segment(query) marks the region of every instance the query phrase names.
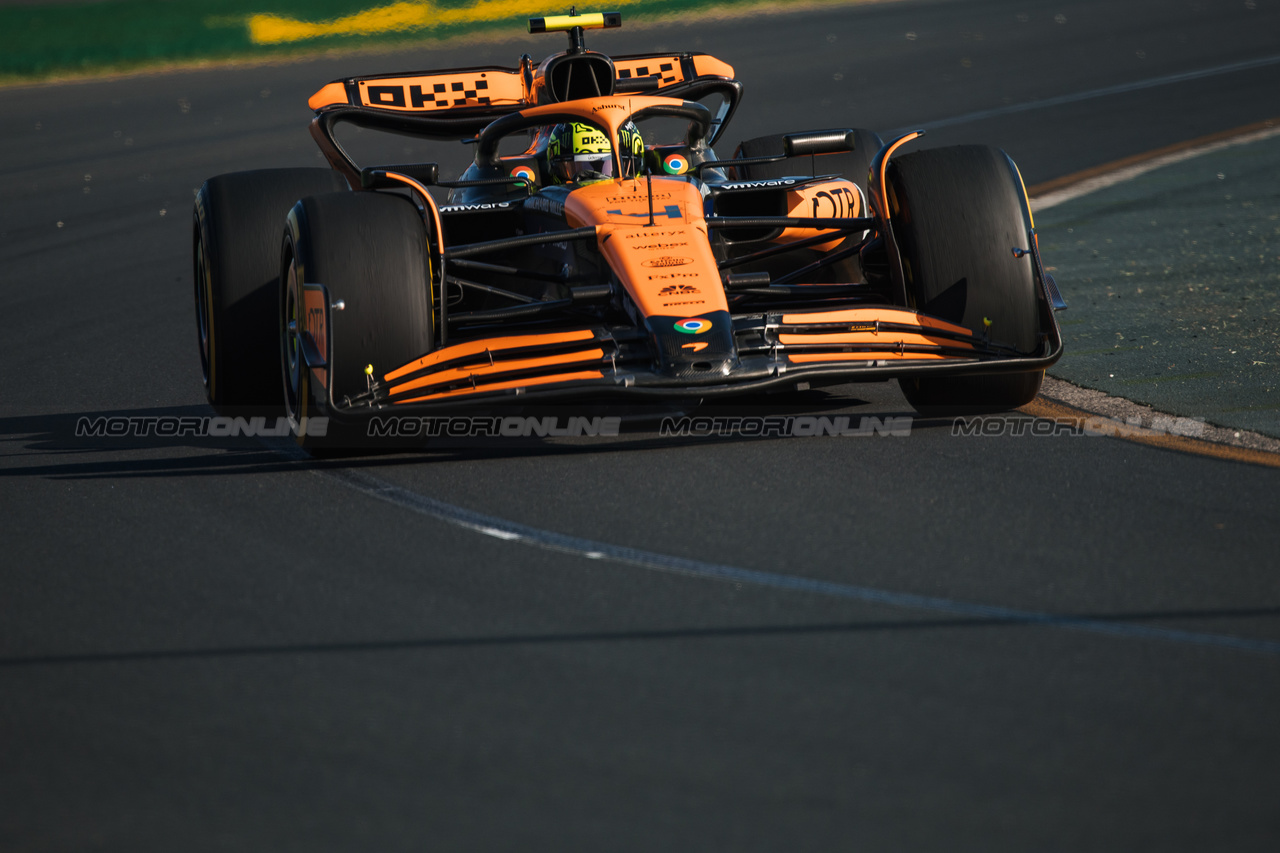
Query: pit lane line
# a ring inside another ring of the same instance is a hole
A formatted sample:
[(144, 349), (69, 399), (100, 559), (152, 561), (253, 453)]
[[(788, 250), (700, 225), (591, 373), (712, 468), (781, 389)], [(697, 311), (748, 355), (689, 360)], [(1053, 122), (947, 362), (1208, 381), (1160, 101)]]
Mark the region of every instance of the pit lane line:
[[(311, 474), (332, 479), (371, 498), (468, 530), (500, 540), (594, 560), (609, 561), (660, 572), (800, 593), (808, 593), (878, 605), (962, 616), (992, 624), (1035, 625), (1138, 640), (1150, 640), (1280, 656), (1280, 641), (1256, 639), (1151, 626), (1100, 617), (1032, 611), (880, 589), (707, 562), (591, 540), (538, 528), (461, 507), (402, 488), (360, 471), (339, 468), (311, 467)], [(272, 443), (267, 446), (300, 463), (314, 465), (314, 461), (297, 446)]]
[(978, 111), (943, 119), (900, 127), (887, 132), (887, 136), (918, 130), (926, 131), (1045, 108), (1054, 107), (1093, 99), (1134, 92), (1157, 87), (1280, 64), (1280, 55), (1247, 60), (1191, 71), (1172, 74), (1069, 94)]

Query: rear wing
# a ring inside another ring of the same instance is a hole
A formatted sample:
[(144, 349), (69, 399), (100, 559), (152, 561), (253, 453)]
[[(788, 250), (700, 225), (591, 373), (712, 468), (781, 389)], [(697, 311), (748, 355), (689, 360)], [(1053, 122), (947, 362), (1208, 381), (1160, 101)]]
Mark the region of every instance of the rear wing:
[(520, 70), (493, 66), (434, 72), (353, 77), (331, 82), (309, 98), (308, 104), (316, 112), (342, 107), (355, 107), (423, 115), (436, 114), (460, 109), (489, 112), (494, 107), (520, 108), (528, 104), (529, 93)]
[[(334, 138), (333, 129), (337, 123), (350, 123), (372, 129), (450, 141), (473, 136), (496, 118), (532, 106), (564, 100), (556, 96), (544, 73), (550, 64), (570, 58), (560, 53), (536, 69), (527, 54), (519, 67), (483, 66), (448, 70), (351, 77), (329, 82), (307, 101), (316, 116), (311, 125), (312, 135), (332, 166), (358, 186), (359, 168)], [(654, 53), (610, 57), (587, 51), (597, 68), (603, 60), (613, 71), (612, 91), (619, 94), (632, 93), (695, 100), (719, 93), (724, 99), (714, 118), (706, 143), (713, 144), (731, 119), (741, 97), (741, 84), (735, 79), (733, 67), (712, 56), (700, 53)]]
[[(327, 84), (309, 99), (308, 104), (316, 112), (339, 107), (357, 107), (420, 115), (430, 115), (459, 110), (480, 111), (498, 114), (541, 103), (532, 63), (528, 61), (519, 68), (486, 66), (431, 72), (403, 73), (344, 78)], [(621, 93), (629, 91), (667, 97), (679, 97), (681, 93), (672, 90), (695, 81), (706, 80), (733, 81), (734, 68), (705, 53), (656, 53), (612, 57), (615, 72), (615, 91)]]

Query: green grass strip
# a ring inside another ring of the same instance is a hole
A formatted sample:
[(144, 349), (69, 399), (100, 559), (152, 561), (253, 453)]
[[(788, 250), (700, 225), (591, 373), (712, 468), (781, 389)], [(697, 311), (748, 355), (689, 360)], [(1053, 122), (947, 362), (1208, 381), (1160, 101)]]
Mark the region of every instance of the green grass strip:
[[(0, 6), (0, 81), (35, 80), (207, 61), (279, 57), (334, 49), (350, 49), (482, 33), (523, 34), (528, 16), (566, 14), (569, 5), (531, 3), (526, 0), (324, 0), (215, 0), (199, 3), (164, 0), (109, 0), (98, 3)], [(580, 11), (622, 11), (624, 21), (642, 22), (689, 12), (744, 12), (758, 0), (615, 0), (600, 6), (580, 6)], [(328, 34), (264, 44), (251, 39), (251, 30), (261, 32), (266, 16), (300, 24), (293, 31), (336, 31)], [(564, 36), (548, 34), (548, 50), (560, 50)]]

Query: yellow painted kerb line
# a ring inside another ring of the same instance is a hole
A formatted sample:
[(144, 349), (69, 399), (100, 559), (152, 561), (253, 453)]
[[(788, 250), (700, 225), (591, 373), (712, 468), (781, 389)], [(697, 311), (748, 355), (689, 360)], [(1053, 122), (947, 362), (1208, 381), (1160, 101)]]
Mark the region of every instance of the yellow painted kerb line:
[[(420, 2), (400, 2), (366, 10), (344, 17), (326, 21), (312, 22), (271, 14), (254, 14), (247, 19), (249, 38), (255, 45), (279, 44), (331, 36), (366, 36), (542, 14), (547, 5), (546, 0), (480, 0), (466, 7), (442, 8), (430, 0)], [(624, 6), (638, 5), (642, 0), (609, 0), (606, 4), (611, 11)]]
[(1280, 454), (1212, 442), (1197, 438), (1166, 433), (1120, 423), (1041, 397), (1037, 398), (1018, 410), (1035, 417), (1076, 426), (1096, 426), (1098, 433), (1159, 448), (1209, 457), (1276, 468), (1280, 468)]

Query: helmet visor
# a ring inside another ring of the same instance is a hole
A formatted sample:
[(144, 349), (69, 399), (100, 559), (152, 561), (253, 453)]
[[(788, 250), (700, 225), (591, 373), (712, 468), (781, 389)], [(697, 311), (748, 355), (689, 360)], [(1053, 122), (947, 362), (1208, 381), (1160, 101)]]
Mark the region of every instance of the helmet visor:
[(565, 181), (576, 180), (580, 175), (592, 173), (606, 177), (613, 177), (613, 160), (610, 152), (602, 153), (587, 153), (575, 155), (571, 158), (564, 158), (555, 163), (560, 178)]

